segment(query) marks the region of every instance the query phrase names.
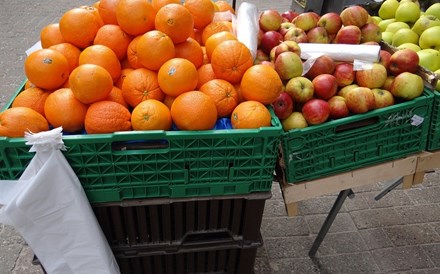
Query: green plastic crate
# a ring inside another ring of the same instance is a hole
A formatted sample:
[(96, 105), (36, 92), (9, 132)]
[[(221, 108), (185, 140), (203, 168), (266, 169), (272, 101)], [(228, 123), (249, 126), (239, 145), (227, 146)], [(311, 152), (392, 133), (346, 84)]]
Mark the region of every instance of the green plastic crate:
[[(397, 103), (395, 105), (348, 117), (301, 129), (292, 130), (283, 134), (281, 138), (282, 153), (285, 164), (285, 179), (287, 183), (292, 184), (340, 173), (402, 157), (424, 150), (426, 146), (432, 108), (433, 94), (426, 88), (421, 96), (410, 101)], [(417, 126), (410, 124), (414, 114), (424, 118), (423, 122)]]
[(438, 91), (434, 91), (434, 100), (432, 113), (431, 120), (431, 126), (429, 132), (427, 148), (427, 150), (432, 151), (439, 150), (440, 148), (440, 94)]
[[(139, 131), (119, 132), (112, 134), (64, 135), (63, 140), (68, 149), (63, 153), (81, 182), (90, 202), (111, 202), (134, 198), (183, 197), (215, 196), (270, 191), (282, 127), (279, 120), (270, 107), (272, 118), (272, 126), (257, 129), (235, 130), (179, 131)], [(0, 179), (5, 180), (18, 179), (33, 156), (23, 138), (12, 138), (0, 137)]]

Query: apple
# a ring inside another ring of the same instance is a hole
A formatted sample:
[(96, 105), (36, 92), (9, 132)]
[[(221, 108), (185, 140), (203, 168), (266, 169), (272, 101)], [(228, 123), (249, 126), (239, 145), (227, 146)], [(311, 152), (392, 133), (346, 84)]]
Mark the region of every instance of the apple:
[(358, 114), (360, 113), (364, 113), (374, 108), (375, 101), (373, 92), (372, 92), (370, 88), (364, 87), (355, 87), (347, 92), (344, 98), (347, 106), (349, 108), (350, 112)]
[(385, 32), (387, 27), (388, 27), (388, 25), (394, 22), (396, 22), (396, 19), (395, 18), (391, 18), (389, 19), (385, 19), (378, 23), (379, 26), (382, 32)]
[(292, 112), (290, 116), (289, 116), (285, 119), (281, 121), (283, 129), (286, 132), (293, 129), (299, 129), (307, 127), (308, 125), (306, 120), (301, 112)]
[(359, 44), (361, 40), (361, 31), (359, 27), (352, 25), (347, 25), (349, 26), (344, 26), (338, 31), (334, 40), (335, 43), (342, 44)]
[(328, 102), (330, 110), (330, 113), (329, 117), (333, 119), (337, 119), (349, 116), (350, 112), (346, 104), (345, 99), (344, 97), (336, 95), (329, 99)]
[(275, 69), (274, 62), (270, 61), (263, 61), (259, 64), (264, 65), (266, 65), (271, 67), (271, 68)]
[(373, 23), (366, 23), (361, 29), (361, 43), (370, 42), (380, 42), (382, 39), (382, 33), (379, 26), (377, 24)]
[(385, 82), (382, 87), (382, 89), (388, 90), (388, 92), (391, 88), (392, 82), (393, 82), (395, 78), (396, 77), (392, 75), (388, 75), (386, 80), (385, 81)]
[(383, 19), (380, 17), (376, 15), (377, 16), (371, 16), (372, 22), (373, 23), (379, 24)]
[(293, 23), (289, 22), (283, 22), (283, 24), (282, 22), (278, 31), (280, 34), (284, 36), (290, 28), (292, 28), (296, 26)]
[(420, 36), (422, 32), (429, 28), (435, 26), (440, 26), (440, 19), (433, 15), (426, 15), (427, 14), (420, 16), (420, 17), (414, 24), (411, 29)]
[(358, 5), (354, 5), (346, 8), (340, 13), (340, 17), (344, 26), (354, 25), (360, 28), (366, 24), (368, 20), (369, 16), (369, 15), (366, 9)]
[(411, 72), (413, 73), (417, 71), (419, 62), (419, 57), (417, 53), (410, 49), (403, 49), (395, 52), (391, 55), (390, 59), (389, 68), (390, 72), (394, 75), (397, 75), (403, 72)]
[[(288, 80), (294, 77), (301, 76), (303, 71), (303, 67), (301, 58), (296, 54), (296, 53), (288, 51), (287, 52), (283, 52), (277, 56), (274, 63), (275, 69), (282, 80)], [(264, 81), (264, 79), (261, 80)]]
[(326, 44), (330, 42), (327, 32), (324, 27), (316, 26), (318, 27), (315, 27), (306, 32), (307, 34), (307, 38), (309, 43), (324, 43)]
[(426, 10), (424, 14), (427, 15), (432, 15), (439, 19), (440, 19), (440, 3), (433, 3), (435, 4), (430, 5)]
[(388, 19), (393, 18), (395, 17), (395, 13), (399, 4), (400, 3), (396, 0), (385, 0), (381, 5), (378, 11), (378, 15), (383, 19)]
[(298, 43), (307, 43), (308, 41), (307, 35), (305, 31), (300, 28), (296, 27), (292, 27), (285, 33), (284, 38), (283, 36), (284, 41), (294, 41)]
[(264, 52), (262, 49), (257, 49), (256, 52), (256, 56), (254, 60), (254, 64), (259, 64), (263, 61), (269, 61), (269, 56), (265, 53)]
[(353, 63), (343, 62), (341, 63), (336, 64), (333, 74), (333, 76), (335, 76), (338, 86), (339, 87), (344, 87), (349, 85), (353, 83), (355, 79), (355, 72), (353, 69)]
[(312, 82), (314, 87), (314, 93), (316, 97), (320, 99), (327, 100), (331, 98), (332, 96), (336, 95), (338, 86), (337, 82), (336, 77), (331, 74), (321, 74), (313, 78)]
[(391, 53), (385, 50), (381, 49), (379, 52), (379, 59), (378, 63), (383, 65), (387, 70), (388, 72), (389, 68), (389, 62), (391, 55)]
[(292, 10), (288, 10), (281, 13), (281, 16), (287, 20), (289, 22), (291, 22), (295, 17), (299, 15), (300, 14)]
[(296, 76), (298, 77), (291, 78), (286, 84), (285, 88), (285, 92), (289, 94), (292, 98), (294, 102), (303, 103), (304, 103), (310, 100), (314, 95), (314, 86), (311, 80), (305, 77), (301, 76)]
[(280, 119), (284, 119), (288, 117), (292, 113), (294, 108), (294, 104), (292, 99), (289, 94), (285, 92), (281, 92), (277, 99), (272, 103), (273, 109), (276, 116)]
[(431, 48), (434, 49), (439, 50), (440, 48), (440, 39), (437, 38), (440, 37), (440, 26), (435, 26), (428, 29), (427, 29), (420, 35), (419, 40), (419, 45), (421, 49)]
[(304, 104), (301, 111), (305, 119), (309, 125), (315, 125), (323, 123), (329, 118), (330, 112), (330, 108), (328, 102), (324, 100), (320, 99), (312, 99), (310, 100)]
[(341, 96), (345, 98), (346, 94), (352, 89), (360, 86), (356, 84), (352, 84), (344, 87), (340, 88), (337, 94), (339, 96)]
[(387, 43), (390, 44), (392, 43), (392, 41), (394, 33), (390, 32), (382, 32), (382, 40)]
[(419, 4), (409, 1), (408, 2), (400, 3), (396, 10), (395, 14), (395, 18), (397, 21), (411, 23), (415, 23), (420, 16), (420, 12), (421, 12)]
[(404, 43), (400, 45), (396, 48), (400, 50), (403, 49), (410, 49), (416, 52), (420, 51), (421, 49), (417, 44), (409, 43)]
[(296, 27), (300, 28), (306, 32), (313, 28), (317, 26), (317, 23), (319, 19), (319, 14), (317, 17), (317, 14), (313, 12), (306, 12), (300, 14), (292, 20), (292, 22)]
[(323, 74), (333, 74), (335, 67), (335, 63), (333, 59), (328, 55), (324, 54), (317, 58), (312, 65), (305, 75), (308, 78), (312, 80), (314, 78), (318, 75)]
[(265, 10), (259, 14), (259, 25), (261, 29), (265, 32), (270, 31), (276, 31), (280, 28), (282, 21), (283, 23), (283, 18), (277, 10), (268, 9), (270, 10)]
[(273, 52), (274, 56), (273, 58), (276, 59), (280, 53), (284, 52), (289, 51), (296, 53), (299, 57), (301, 54), (301, 49), (298, 44), (294, 41), (284, 41), (279, 44), (279, 45), (275, 47), (274, 54)]
[(419, 35), (412, 30), (410, 29), (400, 29), (394, 33), (392, 41), (392, 45), (395, 47), (397, 47), (402, 44), (407, 43), (419, 44), (418, 43), (419, 39)]
[(261, 47), (263, 51), (267, 54), (269, 54), (272, 48), (273, 48), (281, 43), (284, 39), (284, 38), (279, 32), (275, 31), (266, 31), (268, 32), (264, 32), (261, 38)]
[(386, 29), (383, 31), (395, 33), (397, 31), (401, 29), (410, 29), (410, 27), (407, 23), (399, 21), (394, 21), (396, 22), (391, 22), (391, 23), (387, 25)]
[(415, 73), (407, 72), (403, 72), (396, 76), (391, 86), (390, 91), (395, 97), (401, 98), (405, 100), (410, 100), (415, 98), (419, 96), (423, 93), (424, 85), (423, 78)]
[(329, 12), (322, 15), (319, 20), (318, 19), (317, 26), (324, 27), (328, 34), (336, 34), (338, 31), (342, 26), (342, 21), (338, 13), (333, 12)]
[(387, 70), (382, 64), (377, 63), (373, 63), (370, 69), (360, 70), (356, 71), (355, 77), (356, 81), (356, 82), (360, 87), (377, 88), (382, 87), (388, 75)]
[(375, 108), (377, 109), (382, 108), (393, 105), (394, 103), (394, 97), (390, 91), (383, 89), (377, 88), (373, 88), (372, 91), (374, 96), (375, 102)]
[(420, 65), (431, 71), (435, 71), (439, 69), (440, 69), (440, 53), (438, 50), (430, 49), (422, 49), (417, 52), (417, 54), (419, 57), (419, 65)]

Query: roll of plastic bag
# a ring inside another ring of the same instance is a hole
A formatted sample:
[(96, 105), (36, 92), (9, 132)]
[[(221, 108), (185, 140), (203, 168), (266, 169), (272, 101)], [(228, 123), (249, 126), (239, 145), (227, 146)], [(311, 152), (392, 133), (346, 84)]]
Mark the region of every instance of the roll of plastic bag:
[(0, 215), (2, 222), (12, 225), (21, 235), (34, 252), (47, 272), (51, 274), (116, 274), (120, 273), (118, 265), (88, 201), (84, 191), (76, 175), (59, 149), (64, 149), (61, 127), (50, 131), (33, 134), (26, 134), (27, 144), (32, 145), (31, 151), (37, 152), (18, 181), (0, 181), (0, 204), (4, 205), (0, 210)]
[(258, 10), (255, 4), (252, 4), (247, 2), (243, 2), (239, 7), (236, 16), (235, 20), (233, 20), (233, 24), (238, 41), (239, 41), (246, 45), (249, 50), (250, 50), (253, 57), (255, 59), (257, 51), (258, 43), (258, 34), (259, 30), (258, 15)]

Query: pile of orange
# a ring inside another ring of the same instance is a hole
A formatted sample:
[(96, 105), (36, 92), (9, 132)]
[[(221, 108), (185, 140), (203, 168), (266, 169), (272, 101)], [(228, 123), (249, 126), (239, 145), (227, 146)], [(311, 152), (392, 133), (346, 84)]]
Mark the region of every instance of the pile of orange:
[(66, 11), (57, 23), (47, 25), (40, 31), (40, 39), (43, 48), (30, 54), (24, 62), (24, 69), (28, 82), (24, 89), (14, 100), (10, 108), (0, 114), (0, 136), (21, 137), (27, 129), (33, 132), (48, 130), (49, 126), (61, 127), (68, 132), (107, 133), (132, 130), (170, 130), (174, 123), (180, 130), (200, 130), (213, 129), (218, 118), (229, 117), (234, 128), (256, 128), (262, 126), (270, 126), (270, 113), (265, 106), (277, 98), (282, 89), (282, 82), (270, 66), (254, 65), (254, 59), (249, 49), (235, 36), (231, 21), (215, 15), (221, 12), (235, 12), (227, 1), (201, 0), (101, 0), (92, 6), (82, 6)]

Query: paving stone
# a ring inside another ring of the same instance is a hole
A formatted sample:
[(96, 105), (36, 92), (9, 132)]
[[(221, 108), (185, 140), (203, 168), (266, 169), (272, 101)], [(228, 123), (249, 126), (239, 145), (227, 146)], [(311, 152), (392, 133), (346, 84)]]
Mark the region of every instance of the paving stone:
[(14, 267), (16, 260), (16, 259), (19, 255), (20, 252), (23, 247), (22, 244), (11, 244), (7, 245), (0, 245), (0, 273), (3, 274), (7, 274), (11, 272), (11, 271)]
[(312, 259), (308, 258), (298, 258), (294, 259), (286, 259), (272, 260), (270, 264), (270, 271), (265, 273), (288, 274), (295, 274), (299, 273), (304, 274), (318, 273), (322, 273), (317, 265), (313, 261)]
[(440, 205), (436, 204), (424, 204), (422, 205), (415, 205), (410, 207), (406, 206), (402, 207), (396, 207), (395, 210), (405, 224), (409, 224), (429, 222), (440, 222)]
[(370, 250), (384, 248), (393, 246), (393, 245), (391, 241), (388, 237), (383, 228), (372, 228), (370, 229), (363, 229), (359, 230), (359, 232), (363, 239), (369, 251)]
[(440, 244), (437, 240), (437, 243), (434, 244), (424, 245), (422, 247), (425, 252), (430, 258), (434, 264), (435, 266), (440, 268)]
[(360, 252), (362, 253), (343, 254), (330, 256), (318, 257), (316, 260), (319, 267), (321, 273), (335, 273), (342, 274), (365, 273), (372, 273), (379, 270), (372, 257), (369, 252)]
[(404, 224), (404, 220), (399, 216), (394, 208), (379, 208), (375, 209), (355, 211), (350, 213), (357, 228), (360, 229), (380, 227), (395, 225)]
[(290, 236), (292, 237), (265, 238), (264, 244), (266, 248), (269, 259), (294, 258), (299, 258), (307, 256), (308, 252), (311, 247), (314, 238), (309, 236)]
[(395, 246), (399, 246), (414, 245), (431, 243), (436, 242), (440, 242), (440, 237), (435, 231), (433, 227), (428, 224), (420, 224), (416, 225), (401, 225), (397, 226), (385, 227), (383, 229), (389, 238)]
[(284, 200), (272, 199), (270, 199), (266, 201), (264, 210), (263, 215), (263, 217), (268, 217), (283, 216), (287, 216), (286, 208), (285, 205)]
[[(357, 229), (353, 222), (349, 213), (339, 213), (330, 227), (328, 232), (341, 232), (356, 231)], [(319, 232), (324, 222), (328, 215), (318, 214), (320, 215), (309, 215), (304, 217), (310, 229), (311, 233), (316, 234)]]
[(435, 172), (425, 173), (423, 184), (421, 184), (421, 186), (428, 187), (435, 186), (439, 186), (440, 184), (440, 169), (437, 169)]
[(395, 189), (390, 192), (377, 201), (374, 198), (380, 193), (365, 193), (364, 196), (370, 208), (377, 208), (388, 207), (399, 206), (412, 205), (413, 203), (404, 190)]
[(273, 182), (272, 187), (272, 198), (270, 199), (277, 200), (283, 200), (283, 197), (280, 185), (278, 182)]
[(440, 235), (440, 222), (436, 223), (432, 223), (429, 225), (433, 226), (437, 233)]
[(436, 187), (422, 188), (412, 189), (408, 189), (407, 192), (408, 196), (412, 199), (415, 204), (423, 204), (440, 203), (440, 186)]
[(296, 236), (304, 236), (309, 235), (309, 231), (305, 219), (301, 215), (297, 217), (281, 217), (263, 218), (261, 228), (261, 232), (264, 237), (275, 237)]
[(365, 193), (361, 193), (355, 192), (355, 194), (354, 198), (349, 199), (351, 198), (346, 199), (344, 203), (344, 207), (349, 211), (352, 211), (369, 209), (369, 207), (368, 202), (367, 202), (365, 197)]
[(415, 270), (411, 271), (411, 274), (436, 274), (440, 273), (440, 268), (431, 268), (433, 269), (429, 269)]
[(345, 253), (352, 253), (361, 252), (366, 250), (366, 246), (360, 234), (356, 230), (356, 232), (332, 233), (327, 234), (324, 239), (319, 248), (317, 253), (317, 257), (320, 257), (326, 255), (340, 254)]
[(266, 257), (257, 257), (255, 261), (254, 268), (254, 274), (265, 274), (273, 272), (271, 270), (269, 259)]
[(24, 244), (25, 242), (21, 236), (13, 227), (8, 225), (0, 224), (0, 229), (1, 227), (0, 234), (0, 244), (3, 246), (13, 244)]
[(11, 274), (42, 274), (44, 273), (40, 265), (33, 265), (32, 262), (33, 257), (34, 253), (33, 252), (29, 246), (24, 246), (20, 254), (16, 263), (16, 265)]
[(434, 266), (429, 257), (428, 257), (420, 246), (406, 246), (404, 247), (398, 247), (381, 249), (373, 250), (371, 252), (376, 263), (382, 271), (390, 272), (395, 271), (404, 271), (416, 269), (421, 269), (430, 268)]
[[(318, 214), (328, 214), (330, 211), (336, 199), (334, 196), (324, 196), (320, 197), (317, 197), (314, 199), (307, 200), (301, 201), (300, 208), (299, 206), (299, 210), (303, 215)], [(341, 208), (340, 212), (346, 212), (346, 211), (344, 204)]]

